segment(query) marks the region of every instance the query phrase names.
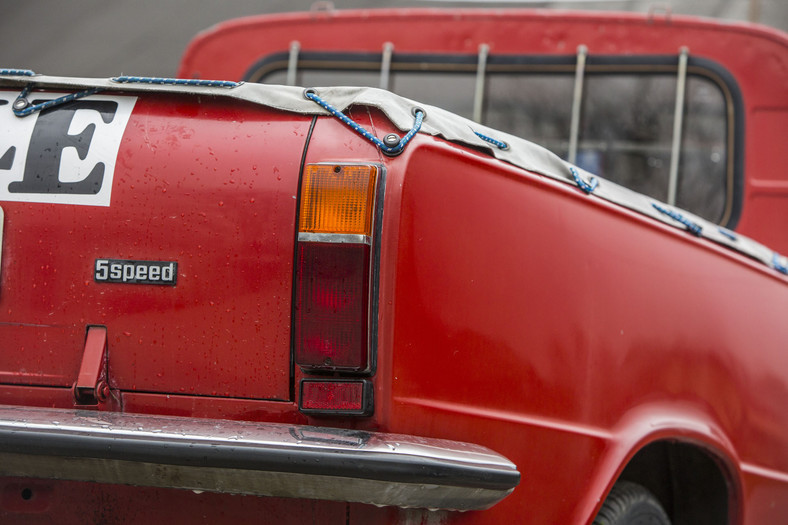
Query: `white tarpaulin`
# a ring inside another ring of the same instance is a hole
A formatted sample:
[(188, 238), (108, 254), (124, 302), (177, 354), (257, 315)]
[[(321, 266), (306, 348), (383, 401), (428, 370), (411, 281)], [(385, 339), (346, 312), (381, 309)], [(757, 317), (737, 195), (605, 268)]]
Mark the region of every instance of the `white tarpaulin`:
[[(546, 149), (528, 141), (484, 126), (439, 108), (419, 103), (380, 89), (361, 87), (318, 87), (313, 90), (319, 97), (341, 112), (351, 106), (371, 106), (379, 109), (403, 132), (410, 130), (414, 123), (413, 108), (422, 108), (426, 114), (420, 133), (441, 137), (449, 141), (487, 150), (494, 157), (523, 169), (572, 184), (577, 184), (570, 171), (571, 165)], [(163, 85), (159, 83), (123, 83), (108, 79), (93, 79), (46, 76), (9, 76), (0, 77), (0, 89), (21, 89), (33, 83), (37, 89), (79, 91), (97, 87), (101, 92), (122, 91), (129, 94), (152, 92), (176, 93), (237, 99), (293, 113), (312, 115), (330, 115), (325, 109), (305, 97), (304, 88), (250, 83), (241, 83), (231, 87), (209, 87), (185, 84), (181, 85)], [(699, 236), (729, 247), (762, 262), (772, 268), (785, 268), (788, 261), (757, 242), (726, 230), (689, 212), (668, 205), (604, 179), (599, 179), (599, 184), (588, 198), (601, 198), (638, 212), (675, 227), (686, 228), (686, 224), (677, 220), (676, 215), (701, 228)], [(478, 133), (506, 143), (508, 148), (500, 149), (479, 137)], [(575, 167), (581, 178), (588, 181), (592, 175)]]

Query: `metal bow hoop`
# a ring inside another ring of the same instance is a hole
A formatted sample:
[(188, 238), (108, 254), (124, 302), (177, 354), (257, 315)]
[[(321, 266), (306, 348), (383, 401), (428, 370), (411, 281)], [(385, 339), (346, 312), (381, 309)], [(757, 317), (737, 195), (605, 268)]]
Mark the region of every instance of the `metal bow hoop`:
[(381, 151), (387, 155), (394, 156), (400, 154), (411, 140), (419, 131), (422, 125), (426, 113), (420, 108), (413, 108), (414, 122), (413, 127), (404, 137), (400, 138), (394, 134), (387, 135), (385, 141), (378, 138), (317, 95), (314, 89), (306, 89), (304, 93), (305, 98), (313, 101), (326, 110), (357, 133), (378, 147)]

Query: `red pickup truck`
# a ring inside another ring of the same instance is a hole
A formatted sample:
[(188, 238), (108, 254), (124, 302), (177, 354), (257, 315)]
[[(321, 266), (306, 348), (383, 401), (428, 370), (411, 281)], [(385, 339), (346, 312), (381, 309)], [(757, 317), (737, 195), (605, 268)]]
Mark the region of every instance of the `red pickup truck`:
[(781, 149), (788, 132), (788, 37), (766, 28), (680, 17), (520, 10), (425, 10), (321, 11), (241, 19), (211, 28), (189, 44), (176, 78), (120, 77), (101, 79), (51, 77), (24, 70), (0, 69), (0, 520), (6, 523), (438, 523), (755, 524), (788, 522), (788, 229), (788, 181)]

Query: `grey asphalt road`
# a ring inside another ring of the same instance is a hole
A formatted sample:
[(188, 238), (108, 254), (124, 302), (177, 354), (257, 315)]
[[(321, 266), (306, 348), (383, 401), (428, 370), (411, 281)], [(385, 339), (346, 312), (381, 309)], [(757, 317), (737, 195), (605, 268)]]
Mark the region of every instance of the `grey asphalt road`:
[[(226, 19), (254, 14), (308, 10), (315, 0), (210, 0), (0, 0), (0, 67), (31, 69), (42, 74), (107, 77), (120, 74), (158, 76), (173, 76), (186, 45), (197, 32)], [(504, 2), (447, 2), (436, 0), (397, 0), (384, 2), (369, 0), (335, 0), (336, 8), (419, 6), (425, 7), (520, 6), (551, 8), (615, 9), (647, 13), (650, 5), (671, 5), (674, 13), (710, 16), (732, 20), (745, 20), (753, 14), (757, 19), (788, 32), (788, 2), (784, 0), (677, 0), (662, 2), (631, 0), (567, 1), (539, 2), (525, 0)]]

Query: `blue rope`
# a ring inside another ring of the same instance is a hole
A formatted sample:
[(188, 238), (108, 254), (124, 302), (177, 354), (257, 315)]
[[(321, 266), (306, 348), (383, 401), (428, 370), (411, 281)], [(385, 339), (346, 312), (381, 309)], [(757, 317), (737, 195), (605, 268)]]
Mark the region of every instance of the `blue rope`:
[(233, 88), (239, 86), (241, 83), (230, 81), (191, 79), (164, 78), (156, 77), (121, 76), (112, 78), (112, 81), (120, 83), (135, 83), (159, 85), (189, 86), (210, 87), (220, 87)]
[(0, 69), (0, 75), (5, 76), (33, 76), (36, 74), (32, 70), (20, 69)]
[(402, 152), (406, 146), (421, 128), (424, 116), (424, 111), (417, 109), (414, 113), (414, 123), (413, 127), (400, 141), (396, 146), (388, 146), (380, 139), (373, 135), (365, 129), (321, 98), (313, 90), (305, 90), (304, 96), (313, 101), (329, 112), (336, 118), (348, 126), (360, 135), (372, 143), (385, 153), (389, 155), (396, 155)]
[(597, 187), (599, 183), (598, 179), (595, 177), (590, 177), (589, 182), (584, 181), (580, 176), (578, 171), (573, 167), (569, 167), (569, 170), (575, 182), (581, 190), (588, 194), (592, 193)]
[(780, 257), (778, 253), (774, 252), (773, 255), (772, 262), (774, 269), (784, 274), (788, 275), (788, 265), (782, 264), (780, 261)]
[(32, 84), (27, 84), (22, 90), (18, 96), (17, 99), (24, 99), (28, 96), (32, 89)]
[(690, 232), (697, 236), (700, 236), (703, 228), (699, 225), (691, 221), (679, 213), (668, 209), (663, 207), (656, 203), (652, 203), (652, 206), (658, 211), (668, 216), (687, 227)]
[(719, 233), (731, 240), (733, 241), (737, 241), (737, 237), (734, 233), (727, 229), (722, 227), (718, 227), (718, 229)]
[(487, 142), (494, 145), (498, 148), (502, 150), (506, 150), (510, 147), (506, 142), (500, 141), (491, 137), (485, 135), (481, 133), (474, 131), (474, 132), (478, 137)]
[[(14, 114), (18, 117), (23, 117), (38, 111), (41, 111), (56, 106), (95, 94), (101, 90), (98, 88), (93, 88), (83, 91), (74, 93), (40, 103), (36, 105), (29, 105), (21, 109), (13, 109)], [(21, 93), (17, 100), (24, 99), (28, 94), (30, 90), (29, 85)]]

